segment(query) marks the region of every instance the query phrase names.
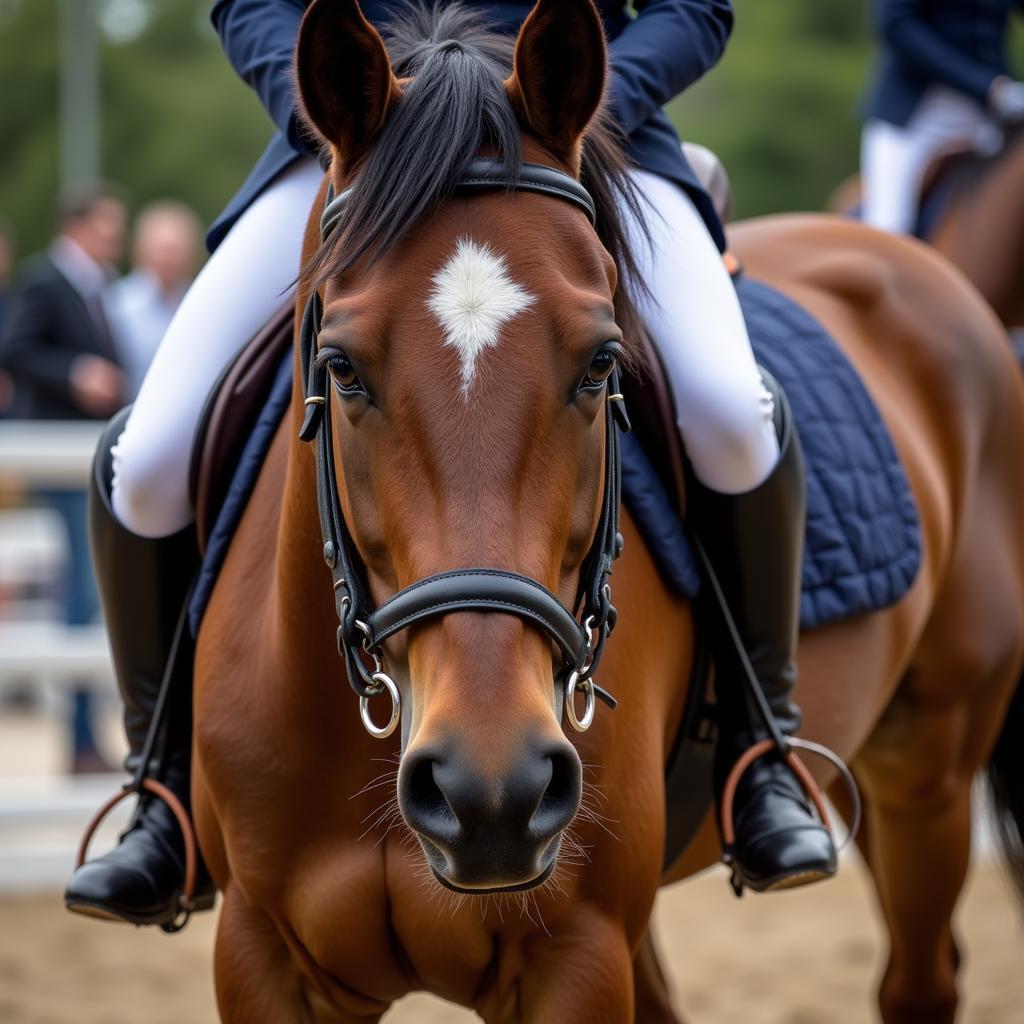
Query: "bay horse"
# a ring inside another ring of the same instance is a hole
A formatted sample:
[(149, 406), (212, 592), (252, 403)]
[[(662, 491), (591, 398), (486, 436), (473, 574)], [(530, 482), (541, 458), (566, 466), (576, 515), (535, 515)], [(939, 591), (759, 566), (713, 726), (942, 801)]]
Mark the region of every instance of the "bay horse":
[(998, 157), (984, 160), (977, 158), (957, 175), (955, 196), (929, 235), (928, 241), (955, 264), (982, 293), (1006, 327), (1024, 327), (1024, 126), (1008, 132), (1005, 148)]
[[(372, 1022), (409, 990), (427, 990), (496, 1022), (677, 1022), (648, 928), (656, 890), (716, 861), (720, 847), (712, 820), (670, 870), (662, 870), (665, 817), (664, 764), (679, 723), (696, 640), (693, 607), (667, 589), (630, 516), (621, 515), (625, 545), (613, 579), (619, 620), (600, 671), (619, 708), (600, 708), (588, 732), (565, 732), (555, 644), (534, 621), (488, 609), (433, 616), (388, 639), (380, 653), (401, 705), (400, 729), (381, 743), (363, 729), (336, 650), (337, 611), (317, 503), (318, 457), (300, 437), (313, 414), (330, 427), (319, 453), (334, 462), (338, 505), (371, 606), (434, 574), (480, 565), (535, 581), (570, 607), (603, 509), (609, 367), (632, 349), (621, 329), (613, 184), (599, 109), (608, 67), (600, 18), (590, 0), (538, 0), (511, 50), (457, 9), (402, 16), (389, 51), (353, 0), (314, 0), (303, 20), (295, 61), (303, 105), (332, 159), (308, 227), (299, 309), (320, 289), (323, 315), (312, 376), (297, 354), (292, 401), (229, 552), (198, 637), (195, 685), (194, 813), (202, 850), (223, 897), (214, 961), (219, 1012), (225, 1022)], [(958, 953), (950, 925), (971, 849), (971, 781), (997, 751), (1006, 805), (1020, 813), (1024, 596), (1024, 389), (996, 319), (965, 280), (924, 247), (825, 216), (781, 216), (736, 226), (732, 241), (750, 272), (799, 300), (828, 327), (869, 386), (903, 459), (922, 520), (923, 563), (911, 591), (895, 606), (802, 636), (798, 693), (807, 735), (850, 759), (864, 790), (868, 818), (859, 840), (875, 880), (892, 945), (879, 1003), (888, 1024), (954, 1020)], [(450, 191), (466, 163), (482, 153), (516, 165), (521, 157), (585, 181), (599, 213), (596, 232), (579, 201), (514, 187), (471, 194)], [(445, 345), (438, 324), (438, 275), (462, 259), (462, 314), (498, 317), (501, 344), (486, 330)], [(317, 222), (328, 198), (354, 186), (343, 230), (321, 248)], [(368, 713), (380, 725), (384, 699), (371, 699)]]
[[(1024, 328), (1024, 127), (1007, 128), (1005, 143), (999, 154), (984, 157), (973, 153), (952, 153), (940, 158), (931, 177), (935, 187), (949, 193), (941, 201), (944, 207), (928, 228), (925, 239), (964, 273), (990, 304), (1004, 325), (1009, 328)], [(860, 201), (860, 180), (855, 176), (842, 184), (829, 201), (829, 209), (839, 212), (850, 211)]]

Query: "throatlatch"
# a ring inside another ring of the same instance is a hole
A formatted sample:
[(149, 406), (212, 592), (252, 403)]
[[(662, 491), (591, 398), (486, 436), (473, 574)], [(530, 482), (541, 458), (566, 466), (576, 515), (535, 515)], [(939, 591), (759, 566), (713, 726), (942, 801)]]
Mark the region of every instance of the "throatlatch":
[[(359, 695), (361, 720), (371, 735), (382, 738), (391, 734), (400, 722), (400, 690), (384, 669), (383, 643), (410, 625), (458, 611), (485, 611), (515, 615), (547, 634), (559, 651), (562, 659), (555, 681), (562, 685), (565, 713), (571, 727), (582, 733), (592, 724), (597, 697), (614, 709), (617, 701), (593, 680), (616, 619), (609, 578), (623, 543), (619, 528), (621, 465), (618, 431), (630, 429), (616, 369), (608, 379), (605, 401), (605, 478), (601, 513), (592, 546), (582, 566), (574, 614), (543, 584), (526, 576), (496, 568), (465, 567), (417, 581), (374, 609), (354, 560), (354, 546), (339, 501), (334, 457), (327, 369), (317, 365), (316, 352), (323, 312), (322, 298), (315, 288), (309, 296), (302, 318), (299, 345), (305, 396), (305, 414), (299, 435), (302, 440), (316, 443), (317, 495), (324, 559), (332, 574), (338, 620), (337, 644), (353, 689)], [(565, 200), (582, 210), (593, 225), (597, 217), (592, 197), (578, 181), (556, 168), (527, 162), (512, 168), (495, 159), (477, 159), (468, 165), (455, 191), (461, 192), (510, 190), (529, 191)], [(342, 219), (350, 191), (334, 197), (331, 190), (321, 221), (321, 235), (326, 238)], [(385, 726), (377, 726), (369, 715), (369, 699), (387, 693), (392, 700), (391, 716)], [(576, 714), (575, 693), (584, 694), (584, 713)]]

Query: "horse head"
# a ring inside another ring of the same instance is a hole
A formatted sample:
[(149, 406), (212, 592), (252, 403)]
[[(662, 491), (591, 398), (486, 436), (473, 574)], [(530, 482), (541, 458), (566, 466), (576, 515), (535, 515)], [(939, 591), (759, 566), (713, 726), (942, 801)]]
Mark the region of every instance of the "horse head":
[[(349, 195), (341, 228), (311, 260), (306, 280), (324, 296), (315, 365), (325, 368), (338, 501), (366, 589), (376, 606), (426, 577), (474, 565), (492, 567), (539, 582), (569, 609), (576, 608), (581, 573), (601, 518), (605, 489), (608, 381), (629, 350), (621, 329), (625, 299), (616, 292), (623, 236), (615, 219), (612, 180), (594, 180), (600, 235), (577, 204), (506, 188), (468, 197), (452, 191), (469, 160), (489, 155), (516, 169), (522, 157), (575, 176), (612, 149), (598, 118), (607, 60), (601, 22), (591, 0), (540, 0), (513, 42), (485, 32), (466, 8), (421, 16), (436, 19), (427, 37), (384, 41), (351, 0), (316, 0), (305, 15), (297, 51), (297, 79), (308, 120), (328, 149), (332, 190)], [(557, 650), (546, 632), (516, 614), (460, 610), (431, 618), (389, 638), (384, 649), (388, 672), (401, 694), (403, 750), (398, 778), (398, 804), (438, 881), (459, 891), (484, 892), (527, 888), (549, 877), (581, 801), (581, 758), (562, 730), (563, 690)]]

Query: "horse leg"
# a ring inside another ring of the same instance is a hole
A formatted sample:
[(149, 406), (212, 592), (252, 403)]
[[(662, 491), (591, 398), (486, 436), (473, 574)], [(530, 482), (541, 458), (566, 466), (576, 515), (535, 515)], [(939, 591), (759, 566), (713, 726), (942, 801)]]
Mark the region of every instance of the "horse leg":
[[(890, 958), (879, 990), (879, 1003), (884, 1024), (953, 1024), (958, 1002), (956, 976), (960, 958), (950, 921), (967, 873), (971, 842), (971, 796), (973, 779), (989, 755), (1001, 717), (1000, 712), (1017, 679), (1016, 656), (973, 685), (968, 699), (937, 701), (937, 691), (911, 674), (859, 758), (868, 794), (870, 863), (891, 940)], [(979, 679), (978, 671), (959, 673), (955, 661), (943, 672), (937, 690), (946, 691), (951, 679)]]
[(622, 923), (583, 904), (553, 935), (531, 945), (529, 965), (516, 989), (505, 992), (500, 1006), (477, 1007), (482, 1017), (493, 1024), (517, 1024), (522, 1021), (539, 1022), (556, 1021), (560, 1024), (592, 1024), (596, 1021), (613, 1021), (617, 1024), (632, 1024), (641, 1019), (634, 1016), (633, 957)]
[(216, 940), (214, 962), (215, 983), (220, 1019), (227, 1024), (258, 1020), (265, 1021), (269, 1024), (317, 1024), (306, 996), (303, 981), (283, 941), (269, 917), (249, 904), (235, 886), (229, 885), (224, 894)]
[(966, 724), (962, 708), (947, 714), (921, 715), (922, 721), (904, 737), (905, 753), (874, 756), (868, 775), (871, 848), (869, 860), (891, 940), (889, 960), (879, 990), (880, 1015), (885, 1024), (953, 1024), (958, 1001), (956, 974), (959, 959), (952, 931), (951, 917), (966, 876), (970, 852), (972, 771), (962, 771), (953, 764), (955, 757), (943, 758), (948, 763), (930, 770), (926, 758), (935, 758), (936, 750), (953, 747), (952, 736)]
[(248, 903), (235, 886), (229, 885), (224, 894), (216, 941), (214, 969), (219, 1015), (224, 1024), (249, 1024), (255, 1020), (265, 1024), (375, 1024), (381, 1015), (363, 1016), (340, 1015), (309, 990), (284, 941), (270, 917)]
[[(871, 847), (868, 799), (862, 779), (855, 763), (851, 763), (850, 767), (860, 792), (863, 805), (862, 816), (857, 833), (852, 837), (862, 858), (870, 871), (874, 870), (871, 864)], [(852, 827), (854, 808), (853, 799), (845, 782), (841, 778), (834, 781), (826, 791), (830, 801), (848, 827)], [(837, 833), (836, 842), (841, 841)], [(839, 832), (834, 827), (834, 833)]]
[(649, 925), (633, 959), (635, 1021), (645, 1024), (683, 1024), (682, 1020), (674, 1011), (668, 983), (661, 966), (651, 929)]

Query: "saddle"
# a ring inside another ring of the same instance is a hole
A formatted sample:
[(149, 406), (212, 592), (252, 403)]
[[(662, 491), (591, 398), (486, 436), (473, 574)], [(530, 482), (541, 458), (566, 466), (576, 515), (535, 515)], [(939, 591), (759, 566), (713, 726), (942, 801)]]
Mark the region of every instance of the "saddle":
[[(996, 153), (983, 153), (970, 143), (951, 144), (935, 156), (923, 176), (913, 235), (927, 242), (940, 225), (956, 196), (973, 189), (1003, 156), (1016, 136), (1007, 136), (1004, 146)], [(863, 195), (859, 182), (849, 208), (843, 212), (857, 220), (863, 216)]]
[(206, 401), (194, 439), (190, 473), (190, 491), (196, 514), (196, 527), (200, 550), (204, 555), (214, 525), (231, 487), (235, 471), (255, 423), (264, 407), (282, 362), (292, 346), (295, 310), (293, 303), (287, 303), (276, 312), (261, 331), (246, 344), (214, 385)]

